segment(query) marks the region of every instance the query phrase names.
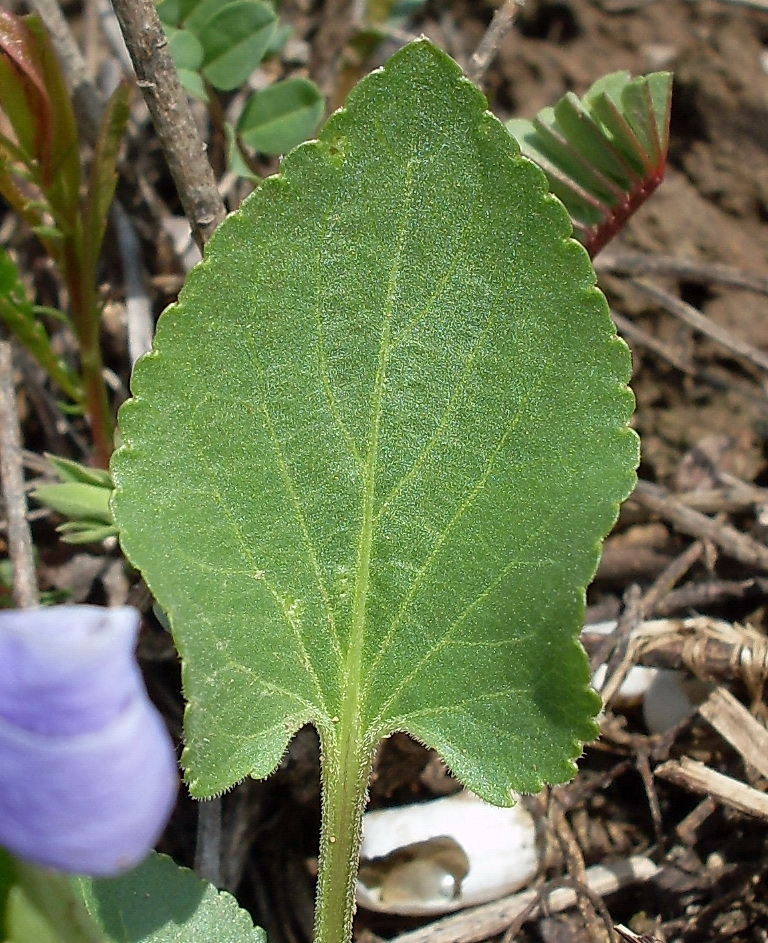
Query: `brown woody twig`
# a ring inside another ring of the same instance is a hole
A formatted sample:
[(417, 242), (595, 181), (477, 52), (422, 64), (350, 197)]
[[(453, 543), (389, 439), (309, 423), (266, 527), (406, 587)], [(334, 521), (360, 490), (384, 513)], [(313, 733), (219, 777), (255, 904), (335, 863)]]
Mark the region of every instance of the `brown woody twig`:
[(186, 94), (181, 85), (153, 0), (114, 0), (114, 9), (133, 63), (139, 86), (142, 90), (160, 142), (197, 244), (201, 248), (227, 213), (217, 187), (213, 171), (206, 155), (206, 147), (198, 131)]
[(21, 440), (18, 416), (16, 408), (11, 347), (8, 341), (0, 339), (0, 473), (7, 514), (9, 551), (13, 566), (13, 596), (15, 605), (20, 608), (35, 608), (39, 603), (32, 541), (26, 516), (27, 508), (22, 467)]

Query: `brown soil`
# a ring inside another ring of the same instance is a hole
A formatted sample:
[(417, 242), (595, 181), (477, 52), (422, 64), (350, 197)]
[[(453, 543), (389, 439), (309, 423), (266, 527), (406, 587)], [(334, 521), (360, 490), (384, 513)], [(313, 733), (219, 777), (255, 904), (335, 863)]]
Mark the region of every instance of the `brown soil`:
[[(675, 77), (669, 169), (663, 186), (598, 260), (601, 283), (615, 311), (630, 322), (625, 336), (634, 354), (635, 424), (644, 445), (640, 475), (694, 506), (693, 491), (709, 516), (762, 546), (768, 527), (768, 405), (765, 368), (682, 322), (632, 279), (661, 289), (693, 306), (730, 336), (768, 355), (768, 11), (716, 0), (528, 0), (485, 77), (491, 108), (501, 117), (530, 116), (568, 90), (580, 93), (606, 71), (672, 69)], [(598, 902), (583, 893), (579, 909), (530, 918), (514, 939), (545, 942), (605, 940), (611, 920), (660, 941), (762, 943), (768, 942), (768, 822), (654, 774), (663, 762), (694, 758), (761, 791), (767, 783), (709, 723), (695, 714), (667, 735), (649, 736), (638, 710), (605, 713), (601, 741), (588, 747), (577, 778), (538, 805), (551, 852), (541, 880), (579, 879), (583, 866), (644, 853), (660, 866), (655, 878)], [(637, 597), (686, 552), (686, 562), (646, 606), (645, 616), (706, 614), (765, 633), (765, 565), (737, 553), (723, 540), (638, 497), (625, 505), (589, 597), (589, 620), (637, 616)], [(316, 853), (319, 807), (317, 744), (312, 730), (301, 731), (272, 780), (240, 787), (224, 798), (224, 881), (267, 929), (272, 943), (307, 940), (311, 931), (312, 879), (308, 863)], [(45, 589), (66, 589), (76, 601), (142, 603), (140, 588), (129, 586), (114, 548), (72, 553), (57, 543), (49, 518), (35, 524)], [(430, 753), (399, 734), (383, 745), (372, 783), (372, 804), (415, 802), (457, 788)], [(466, 66), (498, 5), (480, 0), (430, 0), (404, 28), (426, 34)], [(176, 734), (180, 736), (181, 709), (176, 656), (144, 597), (147, 620), (141, 651), (152, 691)], [(156, 225), (140, 193), (130, 205), (150, 270), (155, 314), (172, 298), (181, 281), (181, 267)], [(761, 675), (727, 660), (717, 677), (762, 721), (766, 717)], [(28, 449), (66, 454), (73, 442), (40, 416), (33, 389), (24, 403)], [(317, 30), (340, 3), (284, 0), (281, 14), (311, 46)], [(109, 365), (127, 381), (127, 358), (118, 315), (124, 298), (119, 265), (110, 260), (114, 322), (106, 321)], [(194, 858), (195, 808), (182, 798), (162, 847), (188, 865)], [(171, 207), (175, 199), (156, 144), (144, 142), (131, 156)], [(13, 243), (26, 253), (41, 303), (56, 304), (57, 292), (46, 263), (18, 231)], [(356, 927), (361, 939), (396, 936), (419, 921), (376, 917), (360, 911)], [(357, 63), (348, 54), (342, 84), (393, 48), (386, 42), (368, 63)], [(701, 653), (687, 661), (689, 669), (714, 670)], [(314, 51), (325, 76), (329, 58)], [(214, 163), (221, 155), (220, 143), (212, 142)], [(630, 274), (642, 262), (647, 274)]]

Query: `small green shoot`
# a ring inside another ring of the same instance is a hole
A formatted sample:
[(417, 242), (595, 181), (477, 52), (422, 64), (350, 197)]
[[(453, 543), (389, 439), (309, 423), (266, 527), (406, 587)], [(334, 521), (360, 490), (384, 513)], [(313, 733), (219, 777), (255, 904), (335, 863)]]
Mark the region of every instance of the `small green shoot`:
[[(0, 11), (0, 110), (7, 122), (0, 136), (0, 194), (29, 225), (57, 267), (66, 286), (70, 304), (68, 319), (78, 343), (80, 355), (80, 382), (72, 382), (67, 370), (51, 363), (46, 337), (31, 328), (29, 314), (18, 291), (3, 303), (3, 319), (67, 394), (76, 398), (89, 417), (98, 462), (105, 468), (112, 451), (113, 422), (102, 374), (103, 367), (99, 339), (101, 310), (96, 291), (96, 270), (116, 180), (117, 153), (128, 114), (128, 85), (120, 84), (109, 101), (87, 175), (83, 171), (72, 103), (53, 49), (38, 16), (18, 17), (7, 11)], [(6, 281), (12, 277), (6, 260), (2, 264)]]
[(569, 210), (576, 234), (593, 258), (621, 228), (628, 219), (657, 188), (664, 176), (669, 135), (672, 76), (665, 71), (631, 79), (628, 72), (617, 72), (599, 79), (581, 99), (569, 92), (552, 108), (543, 109), (531, 122), (519, 118), (507, 122), (507, 128), (520, 142), (523, 152), (546, 171), (552, 190)]
[(38, 485), (30, 494), (36, 501), (69, 519), (57, 527), (57, 531), (62, 537), (63, 543), (82, 544), (100, 541), (118, 533), (110, 507), (110, 500), (113, 488), (110, 472), (100, 469), (88, 468), (73, 461), (49, 455), (48, 460), (59, 477), (60, 483)]
[(82, 383), (74, 368), (53, 351), (50, 339), (41, 319), (43, 314), (48, 312), (34, 304), (20, 278), (15, 264), (7, 250), (0, 246), (0, 318), (19, 342), (35, 359), (46, 372), (53, 382), (75, 403), (82, 403), (83, 395)]

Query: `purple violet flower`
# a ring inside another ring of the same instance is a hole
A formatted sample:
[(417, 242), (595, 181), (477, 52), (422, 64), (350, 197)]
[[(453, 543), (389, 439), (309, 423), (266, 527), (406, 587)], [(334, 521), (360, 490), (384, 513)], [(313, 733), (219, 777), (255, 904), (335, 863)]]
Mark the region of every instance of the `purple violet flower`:
[(74, 605), (22, 611), (0, 611), (0, 843), (13, 853), (36, 864), (97, 877), (110, 877), (139, 863), (154, 845), (172, 811), (179, 782), (174, 749), (160, 714), (150, 702), (134, 654), (140, 617), (134, 609)]

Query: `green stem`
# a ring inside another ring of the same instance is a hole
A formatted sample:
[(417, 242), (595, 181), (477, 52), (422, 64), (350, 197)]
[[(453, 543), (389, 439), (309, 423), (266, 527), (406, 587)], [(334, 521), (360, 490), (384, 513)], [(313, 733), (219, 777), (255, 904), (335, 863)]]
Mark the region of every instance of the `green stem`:
[[(369, 453), (363, 496), (363, 509), (358, 572), (354, 595), (352, 630), (345, 669), (341, 717), (333, 719), (332, 725), (320, 729), (322, 784), (322, 815), (318, 883), (315, 920), (315, 943), (346, 943), (351, 939), (355, 888), (362, 832), (362, 820), (375, 743), (362, 733), (361, 696), (364, 632), (373, 536), (373, 505), (375, 489), (375, 447), (378, 428), (376, 424)], [(377, 381), (377, 394), (381, 384)]]
[(355, 888), (362, 833), (362, 823), (374, 747), (359, 746), (354, 716), (340, 718), (336, 729), (327, 734), (321, 732), (322, 768), (322, 816), (314, 943), (346, 943), (351, 939), (354, 910)]
[(96, 462), (100, 468), (108, 468), (113, 448), (113, 422), (103, 375), (103, 361), (98, 336), (95, 340), (81, 341), (81, 368), (85, 397), (85, 404), (93, 439)]
[(103, 375), (103, 362), (99, 338), (100, 316), (94, 283), (95, 275), (85, 263), (82, 242), (82, 233), (65, 236), (63, 268), (70, 297), (70, 310), (72, 323), (80, 349), (81, 374), (85, 393), (85, 406), (93, 440), (96, 463), (102, 468), (107, 468), (113, 449), (113, 421)]
[(352, 611), (352, 628), (345, 668), (341, 717), (333, 719), (333, 724), (320, 729), (322, 784), (322, 815), (318, 883), (315, 919), (315, 943), (347, 943), (351, 940), (356, 881), (362, 832), (362, 822), (373, 755), (378, 739), (365, 730), (362, 722), (364, 643), (367, 605), (374, 534), (374, 513), (377, 451), (390, 335), (392, 308), (391, 299), (395, 283), (394, 270), (390, 288), (390, 300), (382, 327), (379, 360), (373, 391), (374, 419), (368, 444), (362, 497), (363, 502), (357, 574)]

